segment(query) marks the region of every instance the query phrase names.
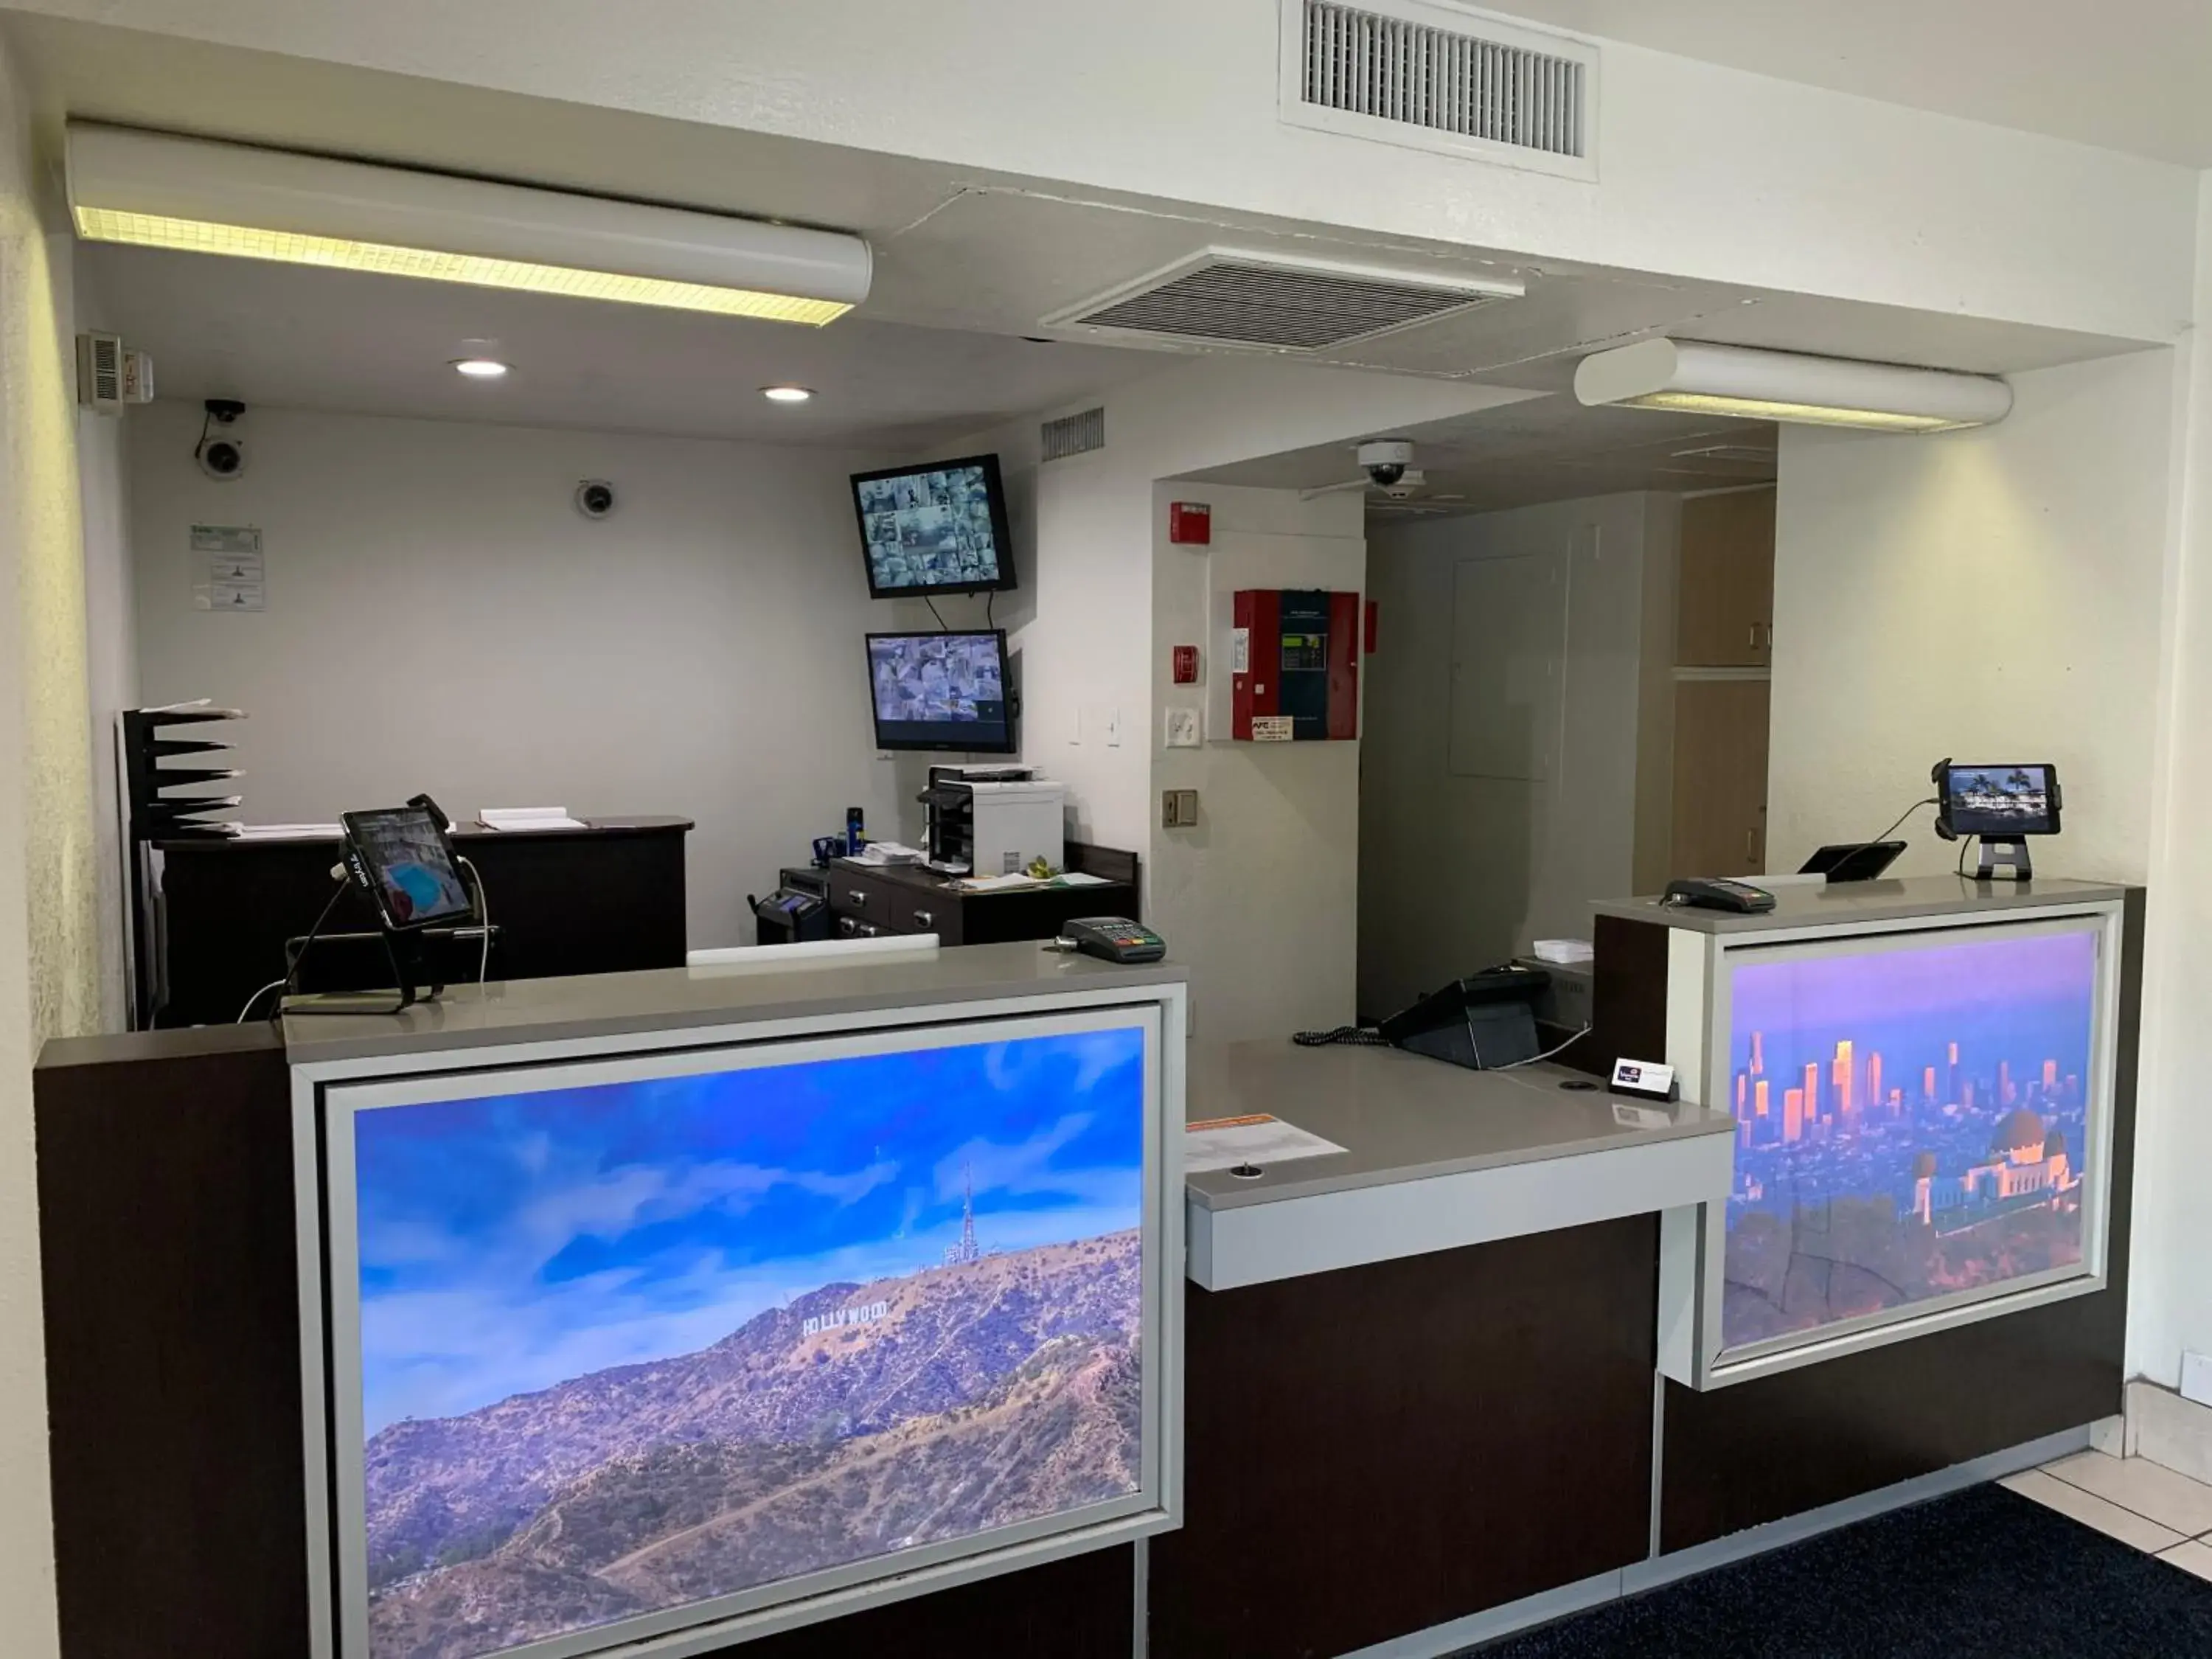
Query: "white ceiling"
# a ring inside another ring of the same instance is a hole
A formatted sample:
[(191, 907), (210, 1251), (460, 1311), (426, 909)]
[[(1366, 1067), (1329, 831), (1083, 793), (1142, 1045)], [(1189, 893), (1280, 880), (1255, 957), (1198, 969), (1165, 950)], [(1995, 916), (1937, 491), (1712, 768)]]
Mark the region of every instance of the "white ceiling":
[[(1690, 491), (1771, 482), (1775, 477), (1776, 428), (1767, 423), (1608, 406), (1585, 409), (1569, 394), (1555, 394), (1406, 429), (1426, 480), (1413, 500), (1401, 504), (1369, 491), (1369, 514), (1381, 523), (1412, 517), (1494, 511), (1551, 501), (1636, 490)], [(1360, 477), (1352, 445), (1341, 444), (1314, 447), (1192, 475), (1200, 481), (1275, 489), (1317, 489)], [(1722, 457), (1703, 453), (1717, 448), (1754, 453)]]
[[(163, 394), (429, 416), (859, 446), (925, 447), (1006, 417), (1066, 404), (1160, 366), (1158, 354), (1085, 345), (1080, 331), (1045, 329), (1041, 318), (1209, 246), (1336, 257), (1424, 270), (1521, 276), (1528, 295), (1317, 357), (1317, 362), (1549, 391), (1563, 389), (1580, 355), (1654, 332), (1982, 372), (2014, 372), (2107, 355), (2133, 342), (1557, 263), (1534, 267), (1492, 250), (1439, 241), (1352, 236), (1336, 228), (1125, 197), (1071, 198), (1043, 183), (822, 144), (312, 63), (84, 24), (9, 14), (9, 35), (33, 62), (49, 124), (67, 113), (840, 227), (868, 235), (878, 258), (874, 292), (859, 313), (823, 331), (141, 250), (82, 249), (93, 315), (155, 353)], [(468, 337), (493, 337), (517, 372), (498, 385), (465, 385), (444, 367)], [(823, 395), (798, 410), (769, 408), (756, 388), (778, 380), (814, 386)], [(1570, 9), (1568, 0), (1516, 0), (1526, 9)], [(1656, 12), (1731, 10), (1666, 1)], [(1017, 337), (1040, 333), (1071, 343), (1034, 345)]]
[[(1161, 365), (1152, 354), (847, 318), (824, 329), (372, 275), (116, 246), (79, 246), (86, 316), (152, 353), (162, 398), (237, 397), (252, 404), (906, 452), (957, 440), (1000, 420), (1089, 397)], [(470, 381), (450, 368), (453, 358), (493, 355), (513, 366), (503, 380)], [(769, 384), (802, 384), (817, 393), (805, 405), (771, 404), (758, 392)]]
[(2212, 6), (2204, 0), (2105, 0), (2093, 7), (2075, 0), (1501, 0), (1491, 9), (1559, 27), (1788, 80), (2201, 167), (2212, 167)]

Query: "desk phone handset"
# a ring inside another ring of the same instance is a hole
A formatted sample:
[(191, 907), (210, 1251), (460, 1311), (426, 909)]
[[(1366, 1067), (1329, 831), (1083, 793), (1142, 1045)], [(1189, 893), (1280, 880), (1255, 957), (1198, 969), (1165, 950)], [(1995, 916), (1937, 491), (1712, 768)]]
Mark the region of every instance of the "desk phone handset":
[(1691, 907), (1742, 914), (1762, 914), (1774, 910), (1777, 901), (1771, 891), (1741, 882), (1723, 878), (1692, 878), (1670, 881), (1661, 902), (1668, 907)]

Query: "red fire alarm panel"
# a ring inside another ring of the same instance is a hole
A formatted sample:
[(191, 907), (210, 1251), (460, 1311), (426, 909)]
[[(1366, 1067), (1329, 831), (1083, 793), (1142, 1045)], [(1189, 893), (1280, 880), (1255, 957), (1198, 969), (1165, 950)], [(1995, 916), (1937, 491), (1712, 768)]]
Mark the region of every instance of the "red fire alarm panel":
[(1360, 595), (1352, 592), (1307, 590), (1244, 590), (1235, 592), (1232, 642), (1232, 738), (1249, 741), (1348, 739), (1358, 736), (1358, 662), (1362, 641)]
[(1196, 684), (1199, 676), (1199, 648), (1194, 645), (1177, 645), (1172, 648), (1172, 681), (1176, 685)]
[(1169, 527), (1170, 543), (1187, 544), (1211, 544), (1211, 507), (1207, 503), (1176, 501), (1170, 504)]

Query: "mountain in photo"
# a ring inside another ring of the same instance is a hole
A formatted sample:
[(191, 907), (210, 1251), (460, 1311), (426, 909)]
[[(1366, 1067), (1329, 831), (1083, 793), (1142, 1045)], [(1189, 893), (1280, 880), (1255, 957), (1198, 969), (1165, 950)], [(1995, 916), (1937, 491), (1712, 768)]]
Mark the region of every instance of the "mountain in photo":
[(374, 1651), (394, 1659), (459, 1659), (649, 1609), (677, 1606), (927, 1540), (960, 1535), (1127, 1493), (1137, 1485), (1142, 1285), (1139, 1234), (1133, 1231), (1000, 1255), (866, 1284), (833, 1284), (759, 1316), (700, 1352), (599, 1371), (451, 1419), (399, 1422), (373, 1436), (365, 1452)]

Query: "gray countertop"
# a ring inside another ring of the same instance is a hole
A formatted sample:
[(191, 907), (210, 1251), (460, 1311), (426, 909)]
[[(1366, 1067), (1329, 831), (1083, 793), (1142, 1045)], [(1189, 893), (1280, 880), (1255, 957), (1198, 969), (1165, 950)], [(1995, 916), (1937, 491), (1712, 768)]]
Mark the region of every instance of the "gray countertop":
[[(1994, 921), (2021, 911), (2070, 904), (2087, 904), (2121, 900), (2127, 890), (2121, 885), (2060, 878), (1983, 883), (1949, 875), (1840, 884), (1783, 884), (1771, 889), (1778, 901), (1772, 912), (1749, 915), (1687, 907), (1665, 907), (1656, 896), (1599, 901), (1592, 906), (1596, 914), (1711, 934), (1734, 934), (1930, 916), (1987, 913)], [(1759, 877), (1746, 877), (1747, 884), (1761, 885)]]
[(1192, 1200), (1210, 1210), (1220, 1210), (1477, 1170), (1500, 1168), (1680, 1138), (1733, 1133), (1730, 1115), (1681, 1104), (1663, 1107), (1596, 1091), (1566, 1091), (1561, 1083), (1595, 1081), (1583, 1074), (1545, 1063), (1509, 1071), (1476, 1072), (1397, 1049), (1352, 1046), (1302, 1048), (1283, 1040), (1192, 1046), (1185, 1104), (1189, 1121), (1264, 1112), (1347, 1148), (1346, 1152), (1291, 1160), (1264, 1168), (1258, 1178), (1239, 1178), (1224, 1170), (1193, 1174), (1186, 1181)]
[(775, 1018), (808, 1018), (1026, 996), (1048, 991), (1135, 989), (1183, 981), (1187, 971), (1172, 963), (1126, 967), (1082, 956), (1048, 951), (1036, 941), (943, 949), (931, 955), (874, 958), (851, 965), (719, 966), (536, 980), (448, 988), (441, 1000), (391, 1015), (315, 1015), (288, 1010), (283, 1023), (289, 1057), (295, 1065), (532, 1042), (682, 1030)]

